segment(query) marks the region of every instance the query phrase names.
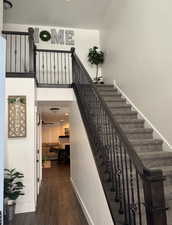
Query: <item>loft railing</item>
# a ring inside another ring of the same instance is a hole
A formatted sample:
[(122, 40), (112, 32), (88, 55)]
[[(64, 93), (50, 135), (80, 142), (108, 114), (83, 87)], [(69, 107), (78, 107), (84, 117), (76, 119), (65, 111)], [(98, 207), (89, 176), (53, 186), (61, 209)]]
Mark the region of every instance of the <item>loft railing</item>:
[[(84, 67), (75, 53), (73, 53), (72, 58), (74, 90), (76, 94), (81, 113), (88, 135), (95, 159), (97, 161), (97, 165), (101, 164), (109, 175), (109, 181), (111, 181), (111, 190), (113, 194), (109, 197), (116, 202), (116, 211), (118, 210), (119, 214), (115, 216), (114, 208), (108, 198), (109, 194), (109, 190), (107, 190), (106, 186), (103, 186), (109, 207), (115, 224), (134, 225), (167, 225), (164, 191), (164, 187), (163, 184), (164, 178), (161, 170), (152, 170), (145, 168), (145, 167), (117, 122), (112, 115), (104, 101), (99, 94), (97, 90)], [(102, 174), (101, 167), (97, 166), (101, 178)]]
[(72, 70), (71, 51), (55, 50), (39, 49), (35, 49), (36, 69), (35, 68), (37, 81), (40, 87), (41, 86), (50, 86), (54, 85), (55, 87), (60, 86), (68, 86), (72, 84)]
[(60, 50), (38, 49), (37, 48), (34, 42), (34, 29), (29, 27), (28, 32), (4, 31), (2, 32), (4, 37), (6, 38), (6, 43), (7, 47), (6, 54), (6, 73), (8, 77), (35, 77), (38, 86), (45, 87), (43, 86), (68, 87), (72, 84), (72, 70), (71, 51)]
[(29, 27), (28, 32), (5, 31), (1, 32), (6, 40), (6, 72), (7, 76), (16, 77), (30, 76), (34, 76), (35, 73), (34, 68), (34, 36), (33, 38), (34, 30), (30, 28)]

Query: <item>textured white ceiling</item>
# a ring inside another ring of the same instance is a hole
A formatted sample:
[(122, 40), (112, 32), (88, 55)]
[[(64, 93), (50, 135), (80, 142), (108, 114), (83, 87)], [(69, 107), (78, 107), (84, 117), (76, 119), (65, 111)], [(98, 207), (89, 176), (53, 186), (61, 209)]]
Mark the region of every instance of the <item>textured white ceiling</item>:
[[(60, 120), (64, 120), (64, 122), (68, 122), (69, 121), (70, 112), (70, 103), (66, 102), (62, 102), (58, 103), (59, 102), (45, 102), (43, 103), (39, 103), (39, 112), (40, 112), (42, 116), (42, 120), (45, 122), (54, 122), (52, 123), (60, 122)], [(53, 112), (49, 109), (52, 107), (57, 107), (61, 110), (56, 111), (58, 112)], [(69, 116), (66, 116), (65, 113), (68, 113), (69, 115)]]
[(95, 29), (99, 28), (102, 22), (106, 9), (108, 5), (111, 0), (71, 0), (69, 3), (65, 0), (11, 0), (14, 6), (12, 9), (5, 10), (5, 22), (7, 23), (30, 24), (58, 26), (67, 27), (86, 28)]

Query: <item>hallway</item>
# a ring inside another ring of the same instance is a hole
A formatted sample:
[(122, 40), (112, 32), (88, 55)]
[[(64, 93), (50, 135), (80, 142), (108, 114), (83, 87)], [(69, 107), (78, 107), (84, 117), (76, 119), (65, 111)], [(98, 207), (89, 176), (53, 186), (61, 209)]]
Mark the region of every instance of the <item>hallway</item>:
[(68, 165), (61, 164), (50, 169), (43, 169), (43, 183), (40, 191), (40, 195), (38, 200), (37, 213), (29, 213), (17, 215), (15, 219), (11, 225), (88, 225), (88, 224), (83, 213), (76, 197), (73, 190), (70, 180), (70, 169)]

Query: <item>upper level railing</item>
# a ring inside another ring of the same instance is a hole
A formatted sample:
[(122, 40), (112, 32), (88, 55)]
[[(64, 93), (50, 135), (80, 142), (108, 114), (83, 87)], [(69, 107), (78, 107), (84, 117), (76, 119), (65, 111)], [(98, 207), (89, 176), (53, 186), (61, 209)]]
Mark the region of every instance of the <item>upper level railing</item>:
[(34, 56), (33, 58), (34, 52), (34, 46), (33, 29), (29, 27), (28, 32), (4, 31), (2, 32), (4, 37), (6, 40), (6, 70), (7, 76), (17, 77), (24, 76), (27, 74), (27, 76), (34, 76)]
[(38, 86), (42, 86), (69, 87), (72, 83), (72, 70), (71, 51), (60, 50), (38, 49), (34, 42), (34, 32), (33, 28), (29, 28), (27, 32), (3, 31), (3, 35), (6, 39), (7, 43), (6, 58), (6, 73), (8, 77), (35, 77)]
[[(151, 170), (145, 167), (125, 134), (113, 116), (103, 99), (102, 99), (84, 67), (75, 53), (74, 52), (72, 57), (73, 75), (73, 85), (76, 95), (81, 113), (93, 151), (96, 160), (98, 156), (98, 164), (101, 159), (101, 161), (109, 175), (110, 180), (112, 185), (111, 188), (113, 195), (111, 193), (110, 198), (116, 200), (116, 211), (118, 210), (119, 214), (113, 212), (114, 208), (109, 200), (108, 196), (110, 190), (107, 190), (105, 185), (104, 189), (112, 216), (116, 224), (135, 225), (167, 225), (165, 202), (164, 189), (163, 183), (164, 179), (163, 174), (161, 170)], [(99, 169), (100, 175), (101, 177), (101, 172)]]
[(71, 51), (55, 50), (39, 49), (35, 49), (36, 59), (36, 76), (39, 86), (45, 86), (49, 85), (62, 86), (68, 86), (72, 84), (72, 68)]

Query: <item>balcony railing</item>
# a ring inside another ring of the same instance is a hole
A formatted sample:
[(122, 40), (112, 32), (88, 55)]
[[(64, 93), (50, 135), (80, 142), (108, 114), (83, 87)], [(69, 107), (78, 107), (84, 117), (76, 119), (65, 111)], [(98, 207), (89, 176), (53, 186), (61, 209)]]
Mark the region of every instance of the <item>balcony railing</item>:
[(16, 77), (30, 76), (34, 77), (34, 69), (33, 65), (34, 63), (33, 59), (34, 42), (33, 33), (33, 29), (29, 28), (27, 32), (6, 31), (2, 32), (4, 37), (6, 40), (6, 72), (7, 76)]
[(35, 48), (36, 60), (36, 76), (38, 84), (43, 87), (49, 85), (47, 86), (63, 87), (67, 87), (72, 84), (72, 70), (71, 51), (56, 50), (36, 49)]
[(7, 43), (6, 58), (6, 75), (9, 77), (35, 77), (38, 86), (43, 87), (47, 86), (56, 87), (69, 87), (72, 83), (72, 62), (71, 57), (72, 51), (58, 50), (41, 49), (37, 49), (37, 48), (34, 42), (34, 32), (33, 28), (29, 28), (27, 32), (3, 31), (3, 35), (6, 39)]

